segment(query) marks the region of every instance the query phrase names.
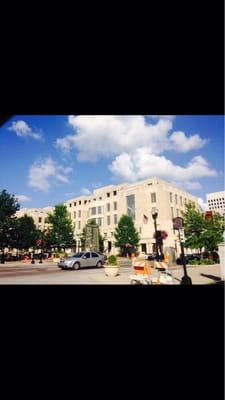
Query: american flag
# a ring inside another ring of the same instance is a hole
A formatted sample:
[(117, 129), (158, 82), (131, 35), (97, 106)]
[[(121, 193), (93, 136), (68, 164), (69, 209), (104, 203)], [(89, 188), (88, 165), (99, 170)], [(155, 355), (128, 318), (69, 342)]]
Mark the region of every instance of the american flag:
[(148, 218), (145, 214), (143, 217), (143, 223), (146, 224), (147, 224), (148, 220)]

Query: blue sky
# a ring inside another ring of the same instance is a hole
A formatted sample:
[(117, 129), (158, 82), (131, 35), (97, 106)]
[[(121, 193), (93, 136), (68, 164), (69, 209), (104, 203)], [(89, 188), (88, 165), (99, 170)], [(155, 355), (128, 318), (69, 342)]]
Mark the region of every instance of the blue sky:
[(132, 182), (142, 180), (152, 176), (158, 176), (184, 189), (205, 201), (206, 193), (224, 190), (224, 116), (218, 116), (38, 116), (17, 115), (11, 118), (0, 129), (0, 167), (1, 171), (0, 190), (4, 189), (18, 196), (21, 207), (40, 207), (51, 206), (69, 199), (92, 191), (96, 187), (123, 182)]

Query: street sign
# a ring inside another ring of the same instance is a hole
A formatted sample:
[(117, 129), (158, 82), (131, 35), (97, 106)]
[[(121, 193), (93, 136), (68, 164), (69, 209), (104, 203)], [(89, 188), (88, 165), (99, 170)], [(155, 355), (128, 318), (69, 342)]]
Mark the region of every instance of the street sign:
[(174, 230), (178, 230), (183, 228), (183, 218), (179, 217), (175, 217), (174, 219), (173, 217), (173, 228)]

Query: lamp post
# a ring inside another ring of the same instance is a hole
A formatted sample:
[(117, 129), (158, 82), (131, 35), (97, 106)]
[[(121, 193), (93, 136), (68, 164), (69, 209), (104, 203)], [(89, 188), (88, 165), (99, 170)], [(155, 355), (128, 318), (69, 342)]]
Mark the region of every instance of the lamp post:
[(155, 207), (153, 207), (151, 211), (152, 217), (154, 221), (155, 234), (156, 246), (157, 261), (159, 261), (158, 243), (157, 240), (157, 225), (156, 221), (158, 216), (158, 209)]
[(192, 281), (190, 277), (188, 276), (187, 272), (185, 256), (184, 251), (184, 243), (185, 239), (184, 238), (183, 223), (183, 219), (180, 217), (175, 217), (177, 218), (173, 218), (173, 228), (174, 230), (178, 230), (179, 236), (180, 245), (181, 251), (181, 255), (184, 273), (184, 275), (181, 280), (181, 285), (192, 285)]

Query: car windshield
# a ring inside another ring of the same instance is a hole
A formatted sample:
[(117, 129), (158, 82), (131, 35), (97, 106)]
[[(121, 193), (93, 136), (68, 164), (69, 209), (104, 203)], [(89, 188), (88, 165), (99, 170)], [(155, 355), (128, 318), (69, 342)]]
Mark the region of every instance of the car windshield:
[(84, 252), (77, 252), (79, 253), (75, 253), (72, 257), (77, 258), (79, 258), (83, 256), (84, 254)]

